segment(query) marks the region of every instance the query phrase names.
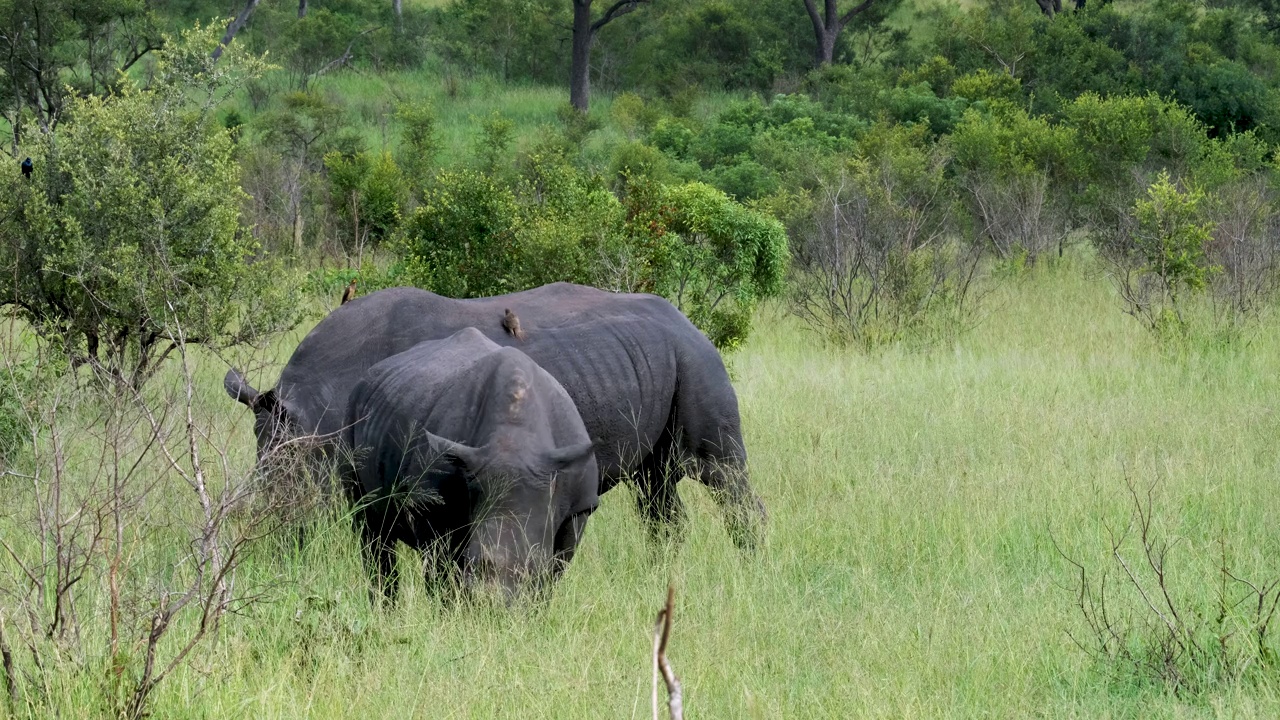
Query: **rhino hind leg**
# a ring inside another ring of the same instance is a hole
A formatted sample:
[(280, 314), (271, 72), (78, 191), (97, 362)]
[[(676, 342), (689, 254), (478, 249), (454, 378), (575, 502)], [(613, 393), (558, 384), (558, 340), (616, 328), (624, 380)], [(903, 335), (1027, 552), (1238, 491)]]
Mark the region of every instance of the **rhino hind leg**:
[(683, 473), (671, 450), (673, 443), (668, 441), (659, 443), (649, 457), (641, 463), (636, 480), (637, 502), (639, 512), (646, 525), (651, 540), (660, 545), (671, 544), (679, 545), (683, 541), (686, 524), (686, 515), (683, 503), (677, 492), (677, 483)]
[(698, 460), (696, 476), (710, 491), (723, 513), (727, 531), (735, 545), (746, 552), (754, 551), (761, 539), (767, 516), (763, 503), (750, 485), (745, 465), (735, 459), (703, 458)]

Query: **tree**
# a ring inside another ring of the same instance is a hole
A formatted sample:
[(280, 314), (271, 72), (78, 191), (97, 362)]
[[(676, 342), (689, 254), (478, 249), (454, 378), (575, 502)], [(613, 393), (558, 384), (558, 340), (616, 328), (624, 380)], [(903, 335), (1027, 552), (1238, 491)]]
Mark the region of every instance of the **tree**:
[(803, 0), (807, 12), (811, 20), (816, 41), (815, 62), (817, 66), (828, 65), (834, 60), (836, 43), (841, 33), (848, 24), (874, 6), (878, 10), (882, 10), (891, 3), (884, 0), (865, 0), (840, 15), (838, 8), (838, 0), (824, 0), (823, 12), (820, 14), (815, 0)]
[(265, 114), (258, 121), (264, 132), (264, 143), (281, 149), (288, 160), (287, 188), (292, 219), (294, 252), (301, 253), (303, 238), (303, 204), (304, 186), (320, 154), (314, 148), (328, 138), (341, 123), (341, 109), (314, 92), (295, 92), (284, 96), (282, 109)]
[(351, 243), (343, 242), (349, 256), (355, 252), (358, 267), (362, 264), (364, 246), (370, 243), (376, 244), (385, 240), (398, 225), (405, 200), (405, 185), (402, 173), (388, 152), (375, 153), (361, 152), (346, 154), (339, 151), (331, 151), (324, 156), (324, 164), (328, 171), (332, 203), (337, 214), (352, 224)]
[(242, 194), (231, 134), (211, 119), (215, 107), (245, 79), (263, 70), (262, 60), (237, 54), (219, 67), (207, 53), (216, 36), (198, 27), (160, 55), (154, 83), (144, 89), (125, 79), (115, 95), (69, 99), (66, 118), (55, 132), (35, 133), (37, 140), (24, 147), (35, 160), (35, 173), (29, 181), (15, 173), (4, 178), (0, 193), (0, 308), (30, 324), (36, 333), (59, 344), (76, 364), (86, 364), (111, 381), (139, 387), (177, 347), (165, 328), (178, 323), (184, 330), (186, 341), (221, 347), (246, 342), (296, 322), (295, 303), (271, 262), (251, 262), (259, 249), (238, 222)]
[(637, 9), (641, 4), (651, 2), (651, 0), (616, 0), (599, 19), (592, 20), (592, 0), (573, 0), (572, 50), (570, 88), (570, 101), (573, 107), (582, 112), (588, 111), (590, 90), (590, 54), (597, 32), (603, 27), (617, 18)]
[[(1036, 0), (1037, 5), (1045, 15), (1051, 17), (1062, 11), (1062, 0)], [(1077, 10), (1081, 10), (1085, 8), (1086, 0), (1075, 0), (1075, 6)]]
[(97, 95), (111, 92), (118, 86), (121, 76), (142, 58), (162, 44), (155, 17), (146, 3), (104, 0), (0, 0), (0, 111), (13, 129), (15, 148), (20, 142), (20, 119), (24, 110), (31, 113), (42, 130), (48, 131), (56, 127), (70, 94)]
[(1186, 296), (1201, 291), (1222, 268), (1212, 263), (1207, 251), (1213, 240), (1214, 224), (1206, 220), (1200, 205), (1206, 196), (1199, 189), (1183, 190), (1174, 183), (1167, 172), (1162, 172), (1148, 190), (1147, 197), (1136, 202), (1133, 208), (1129, 242), (1123, 253), (1117, 256), (1115, 274), (1125, 310), (1154, 332), (1184, 333), (1188, 325), (1183, 311)]
[(403, 167), (412, 193), (420, 193), (429, 180), (428, 172), (440, 149), (440, 143), (436, 129), (436, 118), (432, 107), (424, 102), (404, 102), (397, 105), (396, 118), (401, 122), (401, 159), (399, 164)]

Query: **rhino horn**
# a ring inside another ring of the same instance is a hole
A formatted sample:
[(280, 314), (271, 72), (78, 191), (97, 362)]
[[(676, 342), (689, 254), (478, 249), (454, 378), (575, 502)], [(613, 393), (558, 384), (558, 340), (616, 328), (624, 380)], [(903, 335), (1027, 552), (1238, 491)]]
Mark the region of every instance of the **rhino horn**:
[(224, 387), (230, 397), (254, 410), (259, 397), (259, 392), (251, 386), (240, 372), (233, 368), (228, 371), (224, 379)]

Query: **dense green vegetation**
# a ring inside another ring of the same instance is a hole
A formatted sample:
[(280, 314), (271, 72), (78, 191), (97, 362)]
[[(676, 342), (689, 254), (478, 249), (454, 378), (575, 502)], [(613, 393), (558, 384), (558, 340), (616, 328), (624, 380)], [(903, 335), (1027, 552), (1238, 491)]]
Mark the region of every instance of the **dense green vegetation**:
[[(1275, 716), (1278, 692), (1274, 518), (1275, 293), (1280, 275), (1280, 15), (1270, 0), (1111, 2), (877, 0), (808, 9), (804, 0), (578, 3), (568, 0), (89, 0), (0, 0), (0, 125), (14, 158), (0, 176), (0, 680), (10, 716), (323, 716), (370, 714), (596, 716), (647, 713), (649, 624), (671, 577), (679, 599), (672, 653), (691, 713), (713, 716)], [(625, 487), (606, 496), (573, 565), (547, 605), (506, 610), (443, 607), (414, 583), (402, 608), (379, 614), (368, 607), (356, 542), (339, 507), (312, 515), (302, 551), (252, 477), (251, 417), (219, 387), (228, 362), (270, 379), (305, 332), (354, 278), (361, 293), (407, 283), (459, 298), (504, 293), (561, 280), (667, 296), (725, 352), (741, 401), (754, 482), (770, 511), (769, 541), (754, 558), (734, 552), (701, 488), (682, 484), (694, 508), (691, 537), (682, 549), (648, 547)], [(585, 71), (574, 13), (591, 27)]]

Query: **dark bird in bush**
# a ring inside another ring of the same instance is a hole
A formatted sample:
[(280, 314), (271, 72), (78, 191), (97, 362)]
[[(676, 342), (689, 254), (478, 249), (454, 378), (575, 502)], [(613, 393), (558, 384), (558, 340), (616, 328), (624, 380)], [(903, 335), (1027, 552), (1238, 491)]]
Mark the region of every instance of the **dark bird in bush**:
[(352, 279), (343, 292), (340, 304), (345, 304), (356, 297), (357, 279)]
[(446, 583), (455, 577), (470, 589), (493, 588), (509, 599), (521, 591), (554, 580), (572, 558), (589, 516), (598, 505), (599, 470), (590, 437), (571, 397), (551, 375), (517, 348), (500, 346), (470, 326), (442, 340), (427, 341), (373, 365), (351, 392), (342, 438), (355, 451), (342, 473), (371, 569), (388, 599), (396, 595), (395, 546), (398, 540), (424, 552), (438, 539), (446, 542), (428, 579)]
[(31, 177), (33, 169), (33, 163), (32, 158), (28, 157), (21, 162), (21, 171), (24, 177), (29, 178)]
[(516, 339), (520, 341), (524, 341), (526, 336), (521, 327), (519, 318), (509, 309), (504, 309), (504, 317), (502, 323), (503, 329)]

